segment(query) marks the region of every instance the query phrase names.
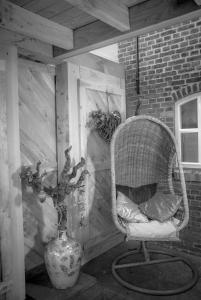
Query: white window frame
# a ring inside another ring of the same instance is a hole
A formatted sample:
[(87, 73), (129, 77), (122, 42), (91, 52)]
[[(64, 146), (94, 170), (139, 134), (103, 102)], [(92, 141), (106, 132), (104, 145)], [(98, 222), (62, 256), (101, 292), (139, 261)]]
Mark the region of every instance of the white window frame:
[[(181, 133), (185, 133), (184, 132), (188, 133), (193, 132), (198, 133), (198, 163), (188, 162), (181, 162), (183, 167), (186, 168), (201, 168), (201, 117), (198, 116), (201, 116), (201, 93), (197, 93), (192, 95), (191, 95), (180, 100), (176, 102), (175, 107), (175, 134), (177, 142), (178, 142), (180, 159), (181, 159)], [(186, 103), (191, 101), (195, 99), (197, 99), (197, 112), (198, 128), (182, 129), (181, 126), (181, 106)]]

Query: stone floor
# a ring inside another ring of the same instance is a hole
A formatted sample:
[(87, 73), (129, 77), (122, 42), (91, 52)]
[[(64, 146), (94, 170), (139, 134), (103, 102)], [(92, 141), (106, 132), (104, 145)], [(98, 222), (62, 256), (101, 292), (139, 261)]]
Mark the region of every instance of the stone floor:
[[(130, 290), (120, 285), (114, 278), (111, 271), (112, 260), (117, 256), (134, 247), (130, 244), (122, 243), (94, 259), (82, 267), (81, 274), (78, 283), (73, 288), (62, 291), (57, 290), (52, 287), (46, 272), (45, 269), (37, 275), (27, 281), (27, 299), (44, 300), (48, 299), (53, 300), (83, 300), (87, 299), (92, 300), (134, 300), (162, 299), (165, 300), (201, 300), (201, 258), (193, 256), (182, 255), (191, 260), (192, 264), (194, 264), (199, 272), (199, 279), (195, 286), (189, 290), (181, 294), (165, 296), (147, 295)], [(123, 272), (122, 276), (129, 278), (131, 282), (136, 282), (139, 286), (149, 288), (158, 288), (166, 290), (169, 288), (173, 288), (178, 287), (184, 283), (188, 282), (191, 275), (188, 267), (184, 266), (179, 262), (172, 263), (174, 264), (157, 265), (146, 267), (137, 267), (134, 271), (129, 268), (129, 272)], [(136, 254), (133, 259), (141, 259), (141, 257)]]

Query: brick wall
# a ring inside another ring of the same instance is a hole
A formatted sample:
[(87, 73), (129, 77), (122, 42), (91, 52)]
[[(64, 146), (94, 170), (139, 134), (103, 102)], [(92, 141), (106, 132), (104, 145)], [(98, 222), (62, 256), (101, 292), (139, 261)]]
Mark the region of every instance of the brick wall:
[[(127, 117), (134, 115), (136, 110), (138, 100), (140, 99), (141, 104), (139, 113), (151, 115), (161, 119), (164, 122), (174, 131), (174, 106), (176, 101), (188, 95), (201, 91), (201, 18), (189, 21), (155, 32), (140, 36), (138, 37), (139, 45), (139, 81), (140, 95), (138, 96), (136, 92), (136, 38), (124, 41), (119, 44), (119, 62), (123, 64), (125, 68), (126, 84)], [(187, 252), (196, 254), (201, 256), (201, 171), (194, 170), (186, 170), (185, 172), (190, 211), (190, 219), (188, 227), (182, 231), (181, 235), (182, 241), (180, 244), (176, 243), (172, 243), (173, 246)]]

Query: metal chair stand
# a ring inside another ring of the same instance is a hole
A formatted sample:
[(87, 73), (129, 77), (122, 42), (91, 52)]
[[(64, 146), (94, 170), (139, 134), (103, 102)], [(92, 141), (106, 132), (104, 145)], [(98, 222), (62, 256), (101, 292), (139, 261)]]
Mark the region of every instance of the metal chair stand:
[[(179, 294), (186, 291), (190, 289), (195, 285), (198, 280), (198, 272), (191, 262), (185, 258), (177, 256), (164, 251), (160, 251), (154, 250), (148, 251), (144, 241), (142, 241), (140, 251), (142, 250), (145, 259), (143, 262), (125, 263), (120, 263), (122, 259), (124, 259), (134, 254), (139, 253), (139, 249), (129, 251), (119, 256), (113, 261), (112, 266), (112, 272), (114, 277), (119, 283), (127, 288), (141, 293), (153, 295), (172, 295)], [(165, 290), (161, 290), (149, 289), (143, 288), (130, 283), (123, 279), (121, 277), (118, 273), (118, 270), (125, 268), (134, 268), (139, 266), (143, 266), (147, 265), (151, 267), (157, 264), (163, 264), (172, 262), (173, 263), (179, 261), (183, 263), (188, 266), (192, 273), (192, 276), (190, 281), (182, 286), (177, 288)], [(169, 258), (162, 259), (158, 259), (150, 260), (150, 254), (161, 254), (169, 256)]]

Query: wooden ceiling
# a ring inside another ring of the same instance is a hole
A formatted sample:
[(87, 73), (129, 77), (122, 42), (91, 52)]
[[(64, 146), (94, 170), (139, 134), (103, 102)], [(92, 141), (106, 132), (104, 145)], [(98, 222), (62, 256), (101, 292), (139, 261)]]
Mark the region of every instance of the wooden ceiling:
[[(9, 0), (14, 4), (18, 5), (30, 11), (55, 22), (72, 29), (76, 29), (93, 22), (97, 20), (96, 18), (80, 9), (77, 7), (69, 3), (84, 2), (86, 1), (79, 1), (73, 0), (69, 1), (61, 0)], [(135, 0), (118, 0), (117, 3), (121, 3), (129, 7), (143, 1)], [(101, 0), (103, 2), (110, 2), (110, 0), (105, 1)]]
[(57, 63), (66, 58), (98, 48), (134, 36), (166, 26), (184, 20), (194, 17), (201, 16), (201, 0), (12, 0), (8, 1), (4, 0), (0, 0), (0, 41), (5, 44), (10, 42), (18, 46), (20, 52), (24, 55), (32, 59), (36, 59), (47, 62)]

